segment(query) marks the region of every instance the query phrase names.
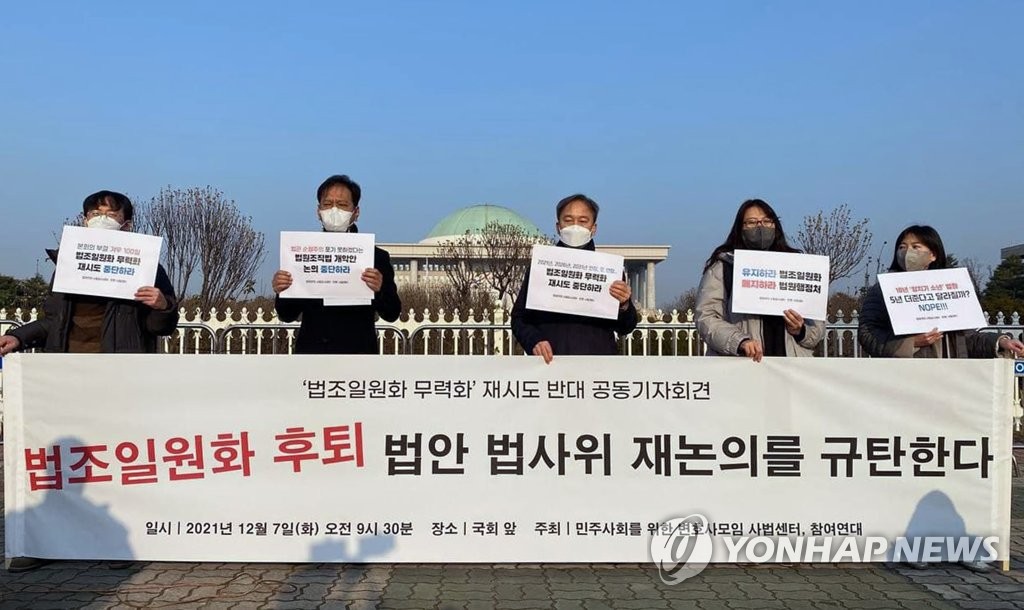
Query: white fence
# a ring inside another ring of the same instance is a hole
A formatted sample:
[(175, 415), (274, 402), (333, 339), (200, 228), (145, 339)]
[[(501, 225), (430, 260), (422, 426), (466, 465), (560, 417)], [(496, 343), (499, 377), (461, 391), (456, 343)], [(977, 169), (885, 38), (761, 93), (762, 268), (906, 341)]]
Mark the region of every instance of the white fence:
[[(511, 334), (508, 312), (500, 307), (486, 312), (407, 312), (395, 323), (377, 322), (379, 352), (388, 354), (511, 355), (523, 353)], [(281, 322), (273, 311), (251, 311), (244, 308), (238, 311), (181, 312), (181, 320), (175, 333), (162, 341), (161, 352), (180, 354), (275, 354), (292, 352), (298, 324)], [(620, 338), (620, 353), (627, 355), (703, 355), (706, 349), (697, 332), (692, 310), (682, 314), (675, 311), (644, 316), (631, 336)], [(858, 318), (856, 310), (846, 317), (841, 310), (836, 319), (828, 322), (828, 331), (819, 351), (819, 355), (831, 357), (861, 357), (858, 339)], [(984, 330), (1009, 333), (1018, 338), (1024, 337), (1024, 328), (1018, 313), (1007, 316), (1000, 313), (988, 318), (990, 325)], [(0, 331), (38, 319), (37, 309), (29, 311), (0, 309)]]

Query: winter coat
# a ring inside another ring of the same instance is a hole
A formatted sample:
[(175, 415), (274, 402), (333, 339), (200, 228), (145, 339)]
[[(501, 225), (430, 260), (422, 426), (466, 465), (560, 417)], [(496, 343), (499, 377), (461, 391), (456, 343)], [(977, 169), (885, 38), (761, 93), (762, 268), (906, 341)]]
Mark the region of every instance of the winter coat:
[[(702, 340), (707, 344), (707, 355), (739, 355), (739, 344), (746, 339), (756, 340), (764, 344), (762, 315), (737, 313), (731, 310), (731, 287), (725, 286), (725, 264), (732, 265), (732, 253), (722, 255), (704, 273), (699, 286), (695, 315), (698, 332)], [(813, 356), (813, 350), (824, 337), (825, 326), (822, 321), (805, 319), (805, 329), (802, 336), (795, 336), (785, 332), (786, 357), (804, 357)]]
[[(530, 273), (528, 269), (525, 275), (511, 314), (511, 325), (513, 334), (527, 354), (531, 354), (537, 343), (547, 341), (551, 344), (553, 355), (617, 355), (618, 349), (615, 335), (629, 335), (636, 327), (639, 316), (631, 299), (624, 311), (620, 309), (617, 319), (608, 319), (536, 310), (526, 308)], [(592, 240), (580, 248), (594, 251), (595, 247)], [(558, 247), (569, 247), (559, 241)]]
[(375, 322), (375, 313), (388, 322), (397, 320), (401, 311), (401, 303), (398, 295), (394, 270), (387, 251), (374, 247), (374, 266), (383, 276), (383, 283), (369, 305), (337, 306), (325, 306), (322, 299), (304, 298), (275, 298), (275, 305), (278, 317), (285, 322), (293, 322), (301, 318), (294, 352), (300, 354), (379, 354)]

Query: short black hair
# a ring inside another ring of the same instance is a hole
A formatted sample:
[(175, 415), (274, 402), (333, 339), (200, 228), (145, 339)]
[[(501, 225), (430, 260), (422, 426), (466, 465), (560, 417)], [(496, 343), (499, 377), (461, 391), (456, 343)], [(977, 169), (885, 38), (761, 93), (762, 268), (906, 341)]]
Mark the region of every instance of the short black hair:
[(351, 194), (354, 206), (358, 206), (361, 198), (361, 188), (357, 183), (346, 175), (332, 175), (321, 184), (317, 190), (317, 203), (321, 201), (325, 192), (329, 189), (335, 186), (342, 186), (349, 190)]
[(947, 269), (948, 261), (942, 240), (936, 229), (928, 225), (911, 225), (903, 230), (896, 239), (894, 249), (893, 259), (889, 269), (890, 272), (903, 271), (899, 264), (898, 256), (900, 244), (906, 236), (911, 234), (918, 238), (935, 256), (936, 260), (929, 264), (928, 269)]
[(560, 220), (561, 215), (564, 209), (571, 203), (575, 201), (581, 201), (589, 207), (593, 215), (593, 221), (596, 223), (599, 211), (599, 205), (592, 199), (581, 193), (577, 193), (564, 198), (557, 203), (556, 208), (556, 220)]
[(107, 205), (114, 211), (118, 211), (122, 212), (126, 221), (133, 220), (133, 204), (127, 196), (121, 193), (107, 190), (102, 190), (86, 197), (83, 202), (83, 216), (87, 216), (92, 211), (97, 209), (102, 205)]

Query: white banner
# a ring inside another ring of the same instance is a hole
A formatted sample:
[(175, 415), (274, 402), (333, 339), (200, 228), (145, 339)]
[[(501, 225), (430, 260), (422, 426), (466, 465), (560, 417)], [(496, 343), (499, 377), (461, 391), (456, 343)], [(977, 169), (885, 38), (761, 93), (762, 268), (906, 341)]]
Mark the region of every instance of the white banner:
[[(479, 356), (297, 356), (293, 357), (15, 354), (5, 359), (5, 555), (49, 558), (301, 562), (646, 562), (652, 534), (677, 517), (700, 513), (714, 542), (714, 561), (730, 561), (729, 544), (740, 538), (857, 541), (879, 536), (891, 541), (915, 532), (943, 536), (995, 537), (1000, 559), (1008, 555), (1013, 366), (1010, 360), (768, 359), (757, 365), (738, 358), (559, 357), (549, 366), (534, 358)], [(885, 553), (842, 560), (886, 560)]]
[(60, 243), (53, 288), (54, 292), (89, 295), (132, 300), (138, 288), (155, 284), (163, 238), (125, 231), (103, 230), (65, 225)]
[(806, 318), (826, 321), (829, 280), (829, 258), (825, 256), (767, 251), (735, 250), (732, 292), (732, 311), (740, 313), (781, 316), (784, 310), (793, 309)]
[(617, 319), (620, 304), (608, 291), (614, 281), (622, 279), (624, 260), (622, 256), (572, 248), (538, 245), (533, 247), (526, 305), (528, 309), (602, 318)]
[(315, 232), (296, 232), (282, 231), (280, 235), (280, 268), (292, 274), (293, 284), (279, 295), (284, 298), (323, 298), (326, 305), (370, 304), (374, 292), (360, 279), (363, 271), (374, 266), (375, 235), (363, 233)]
[(964, 268), (952, 268), (910, 272), (896, 272), (877, 275), (891, 321), (894, 333), (900, 335), (924, 333), (936, 328), (940, 331), (948, 331), (983, 328), (988, 324), (981, 307), (968, 270)]

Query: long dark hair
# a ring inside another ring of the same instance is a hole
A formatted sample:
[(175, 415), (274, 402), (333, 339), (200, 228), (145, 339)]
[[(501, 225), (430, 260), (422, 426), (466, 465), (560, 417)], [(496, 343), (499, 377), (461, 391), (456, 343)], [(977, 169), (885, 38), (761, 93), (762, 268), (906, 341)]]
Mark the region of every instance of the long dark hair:
[(731, 229), (725, 241), (715, 249), (707, 260), (704, 269), (705, 273), (716, 261), (720, 254), (732, 252), (736, 249), (743, 249), (744, 245), (742, 235), (744, 214), (752, 207), (760, 207), (775, 223), (775, 239), (771, 246), (768, 250), (782, 252), (799, 252), (801, 251), (790, 246), (787, 242), (780, 218), (771, 206), (762, 199), (750, 199), (743, 202), (737, 212)]
[(912, 225), (903, 230), (896, 239), (892, 263), (889, 268), (889, 272), (904, 271), (899, 265), (897, 256), (900, 244), (907, 235), (911, 234), (918, 238), (935, 256), (937, 259), (929, 264), (928, 269), (942, 269), (947, 268), (948, 262), (947, 257), (941, 237), (933, 227), (926, 225)]

